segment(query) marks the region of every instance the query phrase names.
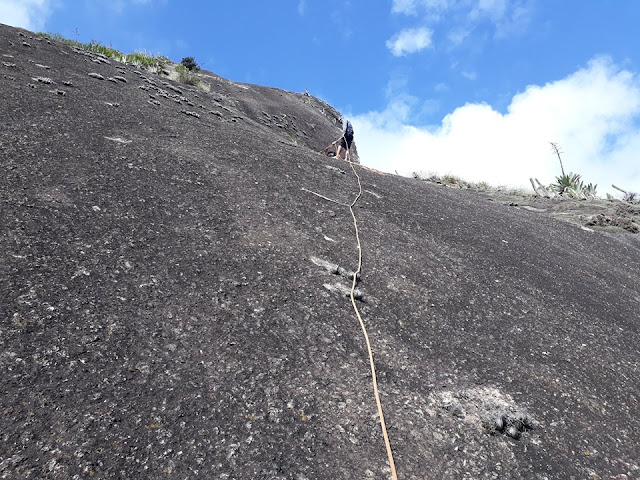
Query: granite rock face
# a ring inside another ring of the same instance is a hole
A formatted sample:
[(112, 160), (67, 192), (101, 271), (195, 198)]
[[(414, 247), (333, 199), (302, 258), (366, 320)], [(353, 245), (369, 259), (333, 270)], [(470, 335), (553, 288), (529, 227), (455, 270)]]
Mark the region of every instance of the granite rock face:
[[(316, 479), (389, 478), (389, 470), (377, 416), (362, 333), (343, 288), (349, 288), (358, 257), (349, 205), (359, 189), (349, 164), (317, 153), (340, 134), (339, 113), (314, 97), (264, 87), (234, 83), (204, 71), (201, 81), (210, 91), (173, 82), (166, 77), (85, 53), (26, 31), (0, 25), (0, 371), (0, 479), (123, 478)], [(513, 208), (479, 194), (378, 173), (356, 165), (364, 191), (356, 206), (364, 261), (358, 302), (373, 345), (382, 400), (399, 478), (638, 479), (639, 404), (640, 243), (637, 236), (588, 231), (539, 212)]]

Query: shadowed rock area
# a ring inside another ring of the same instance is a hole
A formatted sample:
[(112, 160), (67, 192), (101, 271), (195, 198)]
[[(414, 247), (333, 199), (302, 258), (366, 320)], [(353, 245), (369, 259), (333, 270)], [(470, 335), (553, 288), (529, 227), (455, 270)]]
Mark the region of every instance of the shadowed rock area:
[[(265, 479), (388, 479), (390, 472), (377, 416), (363, 334), (346, 295), (359, 257), (349, 208), (359, 190), (350, 164), (317, 153), (340, 134), (339, 113), (315, 97), (229, 81), (205, 71), (200, 75), (209, 92), (4, 25), (0, 26), (0, 366), (0, 479), (166, 478)], [(371, 338), (390, 441), (400, 479), (630, 479), (639, 477), (639, 379), (640, 243), (637, 235), (585, 230), (538, 211), (512, 207), (477, 193), (379, 173), (357, 165), (364, 193), (355, 206), (364, 253), (358, 303)]]

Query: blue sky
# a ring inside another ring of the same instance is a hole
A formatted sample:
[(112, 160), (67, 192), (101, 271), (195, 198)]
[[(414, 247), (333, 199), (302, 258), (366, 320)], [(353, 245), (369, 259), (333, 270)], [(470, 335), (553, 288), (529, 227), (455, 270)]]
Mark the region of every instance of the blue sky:
[(549, 184), (560, 169), (548, 142), (555, 141), (562, 147), (565, 169), (581, 173), (586, 181), (600, 184), (599, 192), (612, 191), (610, 183), (640, 192), (640, 1), (634, 0), (350, 0), (248, 0), (220, 1), (128, 0), (0, 0), (0, 22), (40, 31), (53, 32), (83, 41), (96, 40), (125, 52), (141, 49), (177, 60), (192, 55), (203, 67), (232, 80), (313, 93), (331, 103), (353, 121), (362, 162), (380, 169), (407, 174), (414, 172), (453, 173), (469, 180), (526, 187), (532, 175)]

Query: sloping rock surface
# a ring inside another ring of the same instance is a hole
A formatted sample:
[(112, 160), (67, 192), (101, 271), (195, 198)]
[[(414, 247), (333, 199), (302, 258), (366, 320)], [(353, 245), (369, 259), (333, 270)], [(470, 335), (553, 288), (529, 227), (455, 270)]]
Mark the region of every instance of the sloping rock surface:
[[(242, 85), (204, 73), (209, 92), (78, 51), (23, 30), (0, 26), (0, 371), (0, 479), (126, 478), (317, 479), (389, 478), (389, 469), (377, 417), (363, 336), (345, 292), (358, 259), (349, 205), (359, 188), (349, 164), (316, 153), (339, 134), (338, 113), (313, 97), (252, 85)], [(377, 173), (356, 165), (364, 191), (356, 206), (364, 261), (358, 302), (371, 337), (385, 413), (399, 478), (638, 479), (640, 260), (638, 236), (588, 231), (537, 212), (512, 208), (475, 193)]]

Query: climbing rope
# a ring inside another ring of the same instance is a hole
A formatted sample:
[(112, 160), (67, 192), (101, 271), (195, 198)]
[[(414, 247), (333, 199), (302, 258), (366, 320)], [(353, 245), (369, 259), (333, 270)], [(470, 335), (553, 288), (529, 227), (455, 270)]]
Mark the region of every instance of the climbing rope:
[[(357, 269), (354, 273), (350, 295), (352, 305), (361, 327), (366, 343), (371, 371), (373, 387), (377, 408), (391, 472), (392, 479), (397, 480), (396, 469), (390, 444), (383, 412), (378, 391), (377, 378), (371, 345), (365, 325), (356, 303), (354, 294), (358, 277), (362, 267), (362, 250), (357, 220), (353, 208), (363, 193), (361, 181), (352, 161), (348, 161), (352, 170), (356, 177), (358, 182), (359, 191), (349, 207), (353, 220), (357, 244), (358, 254), (358, 265)], [(345, 141), (347, 155), (346, 158), (350, 158), (349, 145), (343, 133), (343, 138)]]

